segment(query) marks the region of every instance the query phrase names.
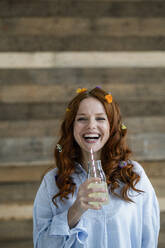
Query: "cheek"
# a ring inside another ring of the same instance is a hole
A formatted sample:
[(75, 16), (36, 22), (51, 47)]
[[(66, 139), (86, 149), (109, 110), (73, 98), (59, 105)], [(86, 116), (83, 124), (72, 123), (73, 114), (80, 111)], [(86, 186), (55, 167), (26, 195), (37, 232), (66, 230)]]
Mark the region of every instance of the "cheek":
[(74, 128), (76, 132), (80, 132), (84, 127), (85, 125), (82, 123), (78, 123), (80, 122), (76, 123), (75, 122)]
[(110, 134), (110, 125), (108, 124), (109, 125), (105, 125), (104, 128), (104, 133), (105, 133), (107, 138), (109, 138)]
[(106, 123), (102, 126), (103, 130), (110, 132), (110, 126), (108, 122), (108, 124)]
[(73, 131), (75, 140), (76, 138), (77, 140), (77, 136), (78, 137), (81, 130), (81, 127), (77, 122), (74, 126), (74, 130)]
[(74, 139), (76, 136), (77, 130), (77, 126), (75, 124), (73, 129)]

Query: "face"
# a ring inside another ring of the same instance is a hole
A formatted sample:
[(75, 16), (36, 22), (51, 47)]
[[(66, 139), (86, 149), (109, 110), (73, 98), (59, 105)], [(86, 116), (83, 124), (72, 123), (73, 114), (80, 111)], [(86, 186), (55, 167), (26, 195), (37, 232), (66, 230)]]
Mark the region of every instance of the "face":
[(90, 97), (81, 101), (74, 123), (74, 137), (76, 141), (80, 147), (83, 153), (86, 152), (90, 152), (91, 147), (95, 153), (101, 151), (102, 147), (104, 146), (108, 139), (110, 134), (110, 127), (108, 119), (103, 105), (100, 101), (95, 98), (91, 97)]

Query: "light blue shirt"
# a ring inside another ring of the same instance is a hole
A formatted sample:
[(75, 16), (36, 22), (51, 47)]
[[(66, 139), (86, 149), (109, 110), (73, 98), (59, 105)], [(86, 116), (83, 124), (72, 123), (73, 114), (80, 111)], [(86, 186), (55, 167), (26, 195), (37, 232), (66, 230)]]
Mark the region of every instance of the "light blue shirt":
[(146, 193), (140, 193), (130, 190), (128, 195), (133, 199), (134, 203), (129, 203), (112, 195), (111, 193), (109, 194), (110, 200), (108, 205), (103, 206), (101, 210), (92, 210), (90, 209), (85, 212), (78, 223), (74, 228), (70, 229), (68, 225), (67, 216), (68, 210), (75, 200), (80, 185), (87, 179), (87, 175), (85, 171), (81, 166), (77, 164), (77, 171), (73, 176), (74, 181), (76, 184), (76, 190), (73, 196), (69, 194), (69, 199), (62, 202), (57, 198), (58, 209), (52, 202), (52, 197), (59, 191), (54, 180), (58, 169), (53, 169), (46, 174), (39, 188), (34, 202), (33, 217), (33, 233), (34, 247), (37, 248), (156, 248), (157, 246), (160, 223), (159, 207), (155, 192), (151, 184), (142, 167), (137, 162), (132, 161), (135, 170), (141, 177), (141, 179), (135, 187), (142, 190)]

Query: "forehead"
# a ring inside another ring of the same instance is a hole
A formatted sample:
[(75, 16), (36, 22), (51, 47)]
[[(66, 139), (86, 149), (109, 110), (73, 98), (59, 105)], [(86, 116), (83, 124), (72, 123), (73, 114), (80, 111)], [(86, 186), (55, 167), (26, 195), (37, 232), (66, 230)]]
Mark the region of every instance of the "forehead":
[(88, 97), (90, 98), (86, 98), (81, 101), (79, 107), (77, 114), (79, 114), (84, 113), (82, 114), (101, 113), (106, 114), (103, 104), (97, 99), (93, 97)]

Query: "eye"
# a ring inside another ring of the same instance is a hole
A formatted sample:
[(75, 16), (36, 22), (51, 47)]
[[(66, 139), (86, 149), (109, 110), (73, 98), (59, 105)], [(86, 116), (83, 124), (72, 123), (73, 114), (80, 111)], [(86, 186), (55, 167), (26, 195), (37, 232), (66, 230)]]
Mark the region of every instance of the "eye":
[(81, 117), (76, 120), (78, 121), (86, 121), (88, 119), (84, 117)]
[(96, 120), (101, 121), (105, 120), (105, 118), (103, 117), (97, 117)]

